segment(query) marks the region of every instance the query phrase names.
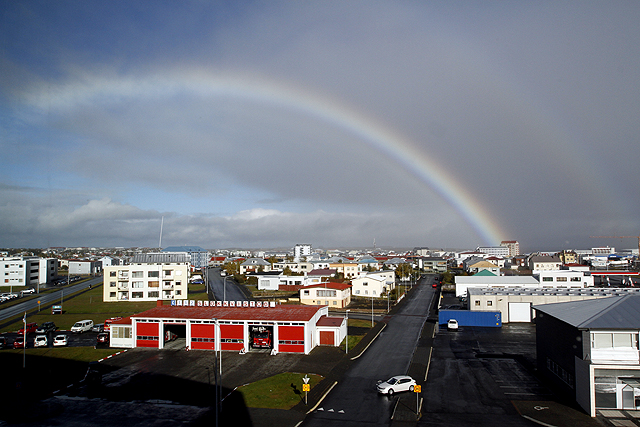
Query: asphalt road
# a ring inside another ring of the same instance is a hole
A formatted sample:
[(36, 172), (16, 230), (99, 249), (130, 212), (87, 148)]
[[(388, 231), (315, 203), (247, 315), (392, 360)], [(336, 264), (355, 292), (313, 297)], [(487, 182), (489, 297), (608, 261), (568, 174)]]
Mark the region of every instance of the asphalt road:
[(0, 321), (5, 320), (24, 313), (26, 311), (38, 308), (38, 301), (43, 305), (49, 304), (62, 301), (63, 304), (64, 300), (64, 294), (68, 295), (89, 287), (103, 282), (103, 277), (96, 277), (89, 280), (73, 285), (67, 286), (57, 291), (40, 295), (28, 300), (6, 308), (0, 309)]
[(220, 274), (220, 268), (210, 268), (209, 267), (207, 277), (209, 291), (213, 293), (215, 301), (245, 301), (248, 299), (245, 295), (239, 288), (232, 278), (228, 276), (222, 277)]
[(435, 293), (430, 284), (416, 286), (412, 295), (399, 312), (388, 319), (387, 326), (369, 348), (353, 365), (316, 410), (307, 416), (303, 425), (323, 427), (330, 426), (386, 426), (390, 425), (392, 413), (398, 397), (390, 398), (377, 393), (375, 387), (377, 380), (386, 379), (395, 375), (402, 375), (407, 373), (416, 344), (428, 315), (428, 310)]

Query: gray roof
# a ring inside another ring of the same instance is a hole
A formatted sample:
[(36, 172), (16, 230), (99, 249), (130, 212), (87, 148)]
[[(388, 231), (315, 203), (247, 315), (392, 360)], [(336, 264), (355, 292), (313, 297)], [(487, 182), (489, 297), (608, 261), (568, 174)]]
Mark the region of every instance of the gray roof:
[(539, 305), (533, 306), (536, 310), (549, 315), (580, 329), (640, 329), (640, 295), (628, 295), (624, 296), (615, 296), (607, 298)]
[(152, 253), (147, 254), (138, 254), (134, 255), (131, 261), (132, 264), (157, 263), (185, 263), (189, 262), (187, 254), (183, 253)]
[(206, 252), (208, 251), (198, 246), (172, 246), (166, 248), (161, 251), (164, 252)]

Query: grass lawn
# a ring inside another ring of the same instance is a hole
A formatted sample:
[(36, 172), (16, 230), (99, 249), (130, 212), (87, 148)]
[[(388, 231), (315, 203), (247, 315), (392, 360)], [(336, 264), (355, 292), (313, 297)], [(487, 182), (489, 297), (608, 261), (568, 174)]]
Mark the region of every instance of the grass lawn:
[[(306, 374), (287, 372), (239, 387), (238, 390), (243, 396), (247, 407), (258, 408), (285, 409), (290, 409), (301, 401), (304, 401), (305, 394), (302, 390), (303, 378)], [(308, 374), (311, 389), (324, 378), (320, 375)]]
[[(121, 349), (107, 348), (101, 348), (95, 349), (92, 347), (59, 347), (55, 348), (28, 348), (25, 353), (27, 367), (31, 358), (42, 357), (62, 359), (72, 360), (80, 362), (93, 362), (122, 350)], [(9, 354), (19, 354), (20, 356), (24, 353), (22, 349), (7, 349), (2, 351), (2, 355)], [(22, 368), (22, 365), (18, 366), (7, 366), (3, 364), (3, 366), (11, 368)]]

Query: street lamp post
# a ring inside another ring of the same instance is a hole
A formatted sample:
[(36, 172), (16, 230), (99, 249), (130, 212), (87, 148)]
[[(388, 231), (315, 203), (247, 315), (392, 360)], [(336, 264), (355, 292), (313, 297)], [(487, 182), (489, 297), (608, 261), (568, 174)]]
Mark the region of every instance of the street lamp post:
[(371, 297), (371, 327), (373, 327), (374, 323), (373, 318), (374, 320), (373, 307), (373, 294)]
[(346, 329), (345, 348), (345, 353), (348, 353), (348, 314), (350, 310), (351, 309), (347, 309), (345, 313), (346, 313)]

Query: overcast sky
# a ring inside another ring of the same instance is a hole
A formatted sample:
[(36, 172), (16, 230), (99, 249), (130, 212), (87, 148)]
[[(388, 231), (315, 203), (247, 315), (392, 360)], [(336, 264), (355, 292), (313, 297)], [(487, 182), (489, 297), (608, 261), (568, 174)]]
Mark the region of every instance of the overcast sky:
[(197, 245), (207, 248), (243, 247), (248, 248), (290, 247), (299, 242), (319, 247), (373, 247), (427, 247), (470, 248), (518, 239), (524, 251), (582, 249), (611, 244), (619, 249), (637, 247), (634, 239), (593, 239), (588, 236), (640, 234), (640, 143), (640, 2), (404, 1), (241, 2), (29, 1), (0, 0), (0, 247), (97, 246), (158, 246), (163, 221), (162, 245)]

